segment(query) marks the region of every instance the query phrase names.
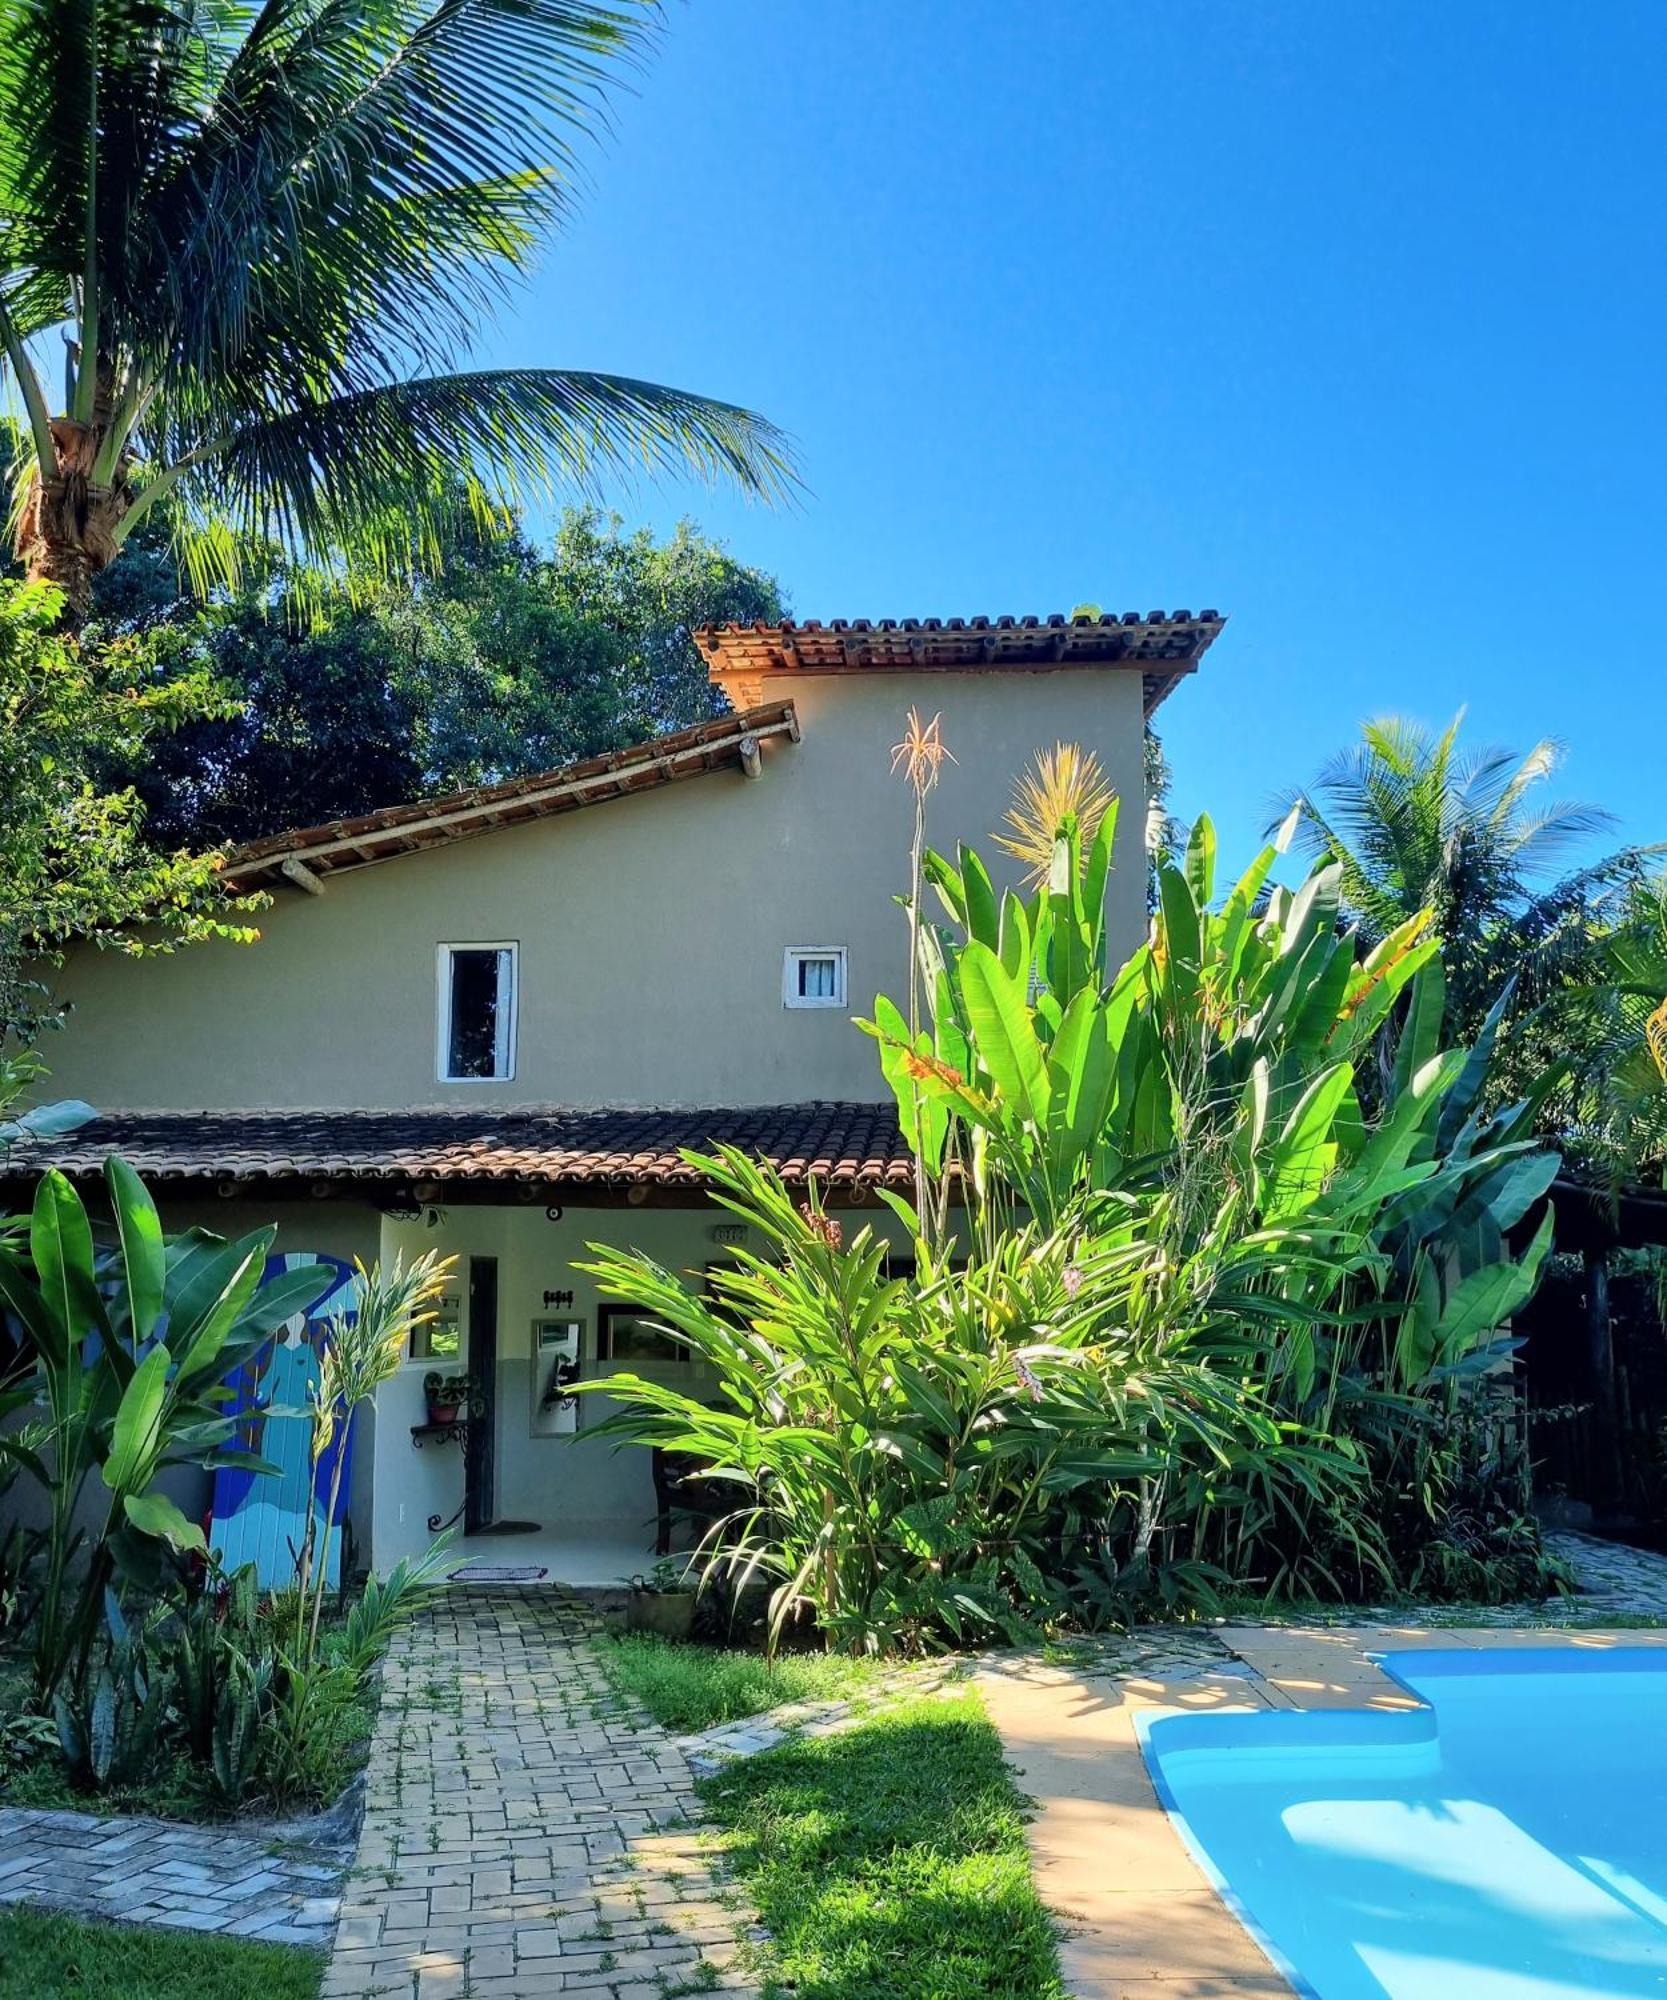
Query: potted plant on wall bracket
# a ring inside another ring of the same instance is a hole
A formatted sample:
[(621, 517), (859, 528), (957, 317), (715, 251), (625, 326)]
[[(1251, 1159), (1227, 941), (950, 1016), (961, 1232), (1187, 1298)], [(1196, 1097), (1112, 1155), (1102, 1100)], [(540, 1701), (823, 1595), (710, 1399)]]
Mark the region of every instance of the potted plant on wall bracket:
[(438, 1426), (454, 1425), (461, 1417), (484, 1413), (484, 1399), (470, 1376), (463, 1374), (447, 1376), (432, 1370), (424, 1377), (423, 1386), (427, 1407), (428, 1423)]
[(626, 1618), (628, 1631), (647, 1632), (672, 1640), (688, 1640), (692, 1630), (698, 1583), (694, 1575), (692, 1558), (659, 1558), (647, 1573), (632, 1576)]

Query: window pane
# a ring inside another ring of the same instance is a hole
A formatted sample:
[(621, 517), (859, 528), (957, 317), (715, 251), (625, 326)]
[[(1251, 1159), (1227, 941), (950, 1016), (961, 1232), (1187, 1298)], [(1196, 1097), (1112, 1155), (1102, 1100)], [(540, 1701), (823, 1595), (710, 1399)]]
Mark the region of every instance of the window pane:
[(447, 1075), (454, 1078), (489, 1078), (508, 1073), (508, 953), (492, 949), (459, 949), (450, 954), (449, 1043), (447, 1053)]
[(835, 996), (835, 962), (830, 958), (807, 958), (799, 960), (799, 993), (802, 998), (831, 999)]

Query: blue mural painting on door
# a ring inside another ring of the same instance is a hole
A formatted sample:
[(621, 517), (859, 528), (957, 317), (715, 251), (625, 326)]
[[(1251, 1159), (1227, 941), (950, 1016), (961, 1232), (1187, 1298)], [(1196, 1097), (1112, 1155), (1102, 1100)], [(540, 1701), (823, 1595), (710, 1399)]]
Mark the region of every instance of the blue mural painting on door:
[[(309, 1508), (319, 1517), (326, 1574), (331, 1587), (340, 1581), (342, 1529), (350, 1498), (354, 1422), (340, 1426), (315, 1468), (310, 1462), (310, 1392), (320, 1377), (320, 1361), (332, 1319), (351, 1318), (356, 1282), (351, 1266), (328, 1255), (302, 1252), (269, 1256), (262, 1281), (314, 1264), (330, 1282), (306, 1313), (293, 1315), (232, 1379), (232, 1412), (245, 1413), (236, 1441), (279, 1468), (274, 1474), (229, 1467), (215, 1474), (210, 1544), (228, 1572), (252, 1562), (262, 1588), (280, 1588), (294, 1580)], [(325, 1537), (322, 1520), (337, 1455), (343, 1457), (342, 1480), (336, 1514)]]

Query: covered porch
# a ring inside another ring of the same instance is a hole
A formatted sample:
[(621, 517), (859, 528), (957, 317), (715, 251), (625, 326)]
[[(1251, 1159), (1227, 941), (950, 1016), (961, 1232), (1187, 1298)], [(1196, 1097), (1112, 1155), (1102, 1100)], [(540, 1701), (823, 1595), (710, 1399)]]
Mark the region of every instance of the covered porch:
[[(571, 1395), (572, 1385), (630, 1371), (670, 1382), (700, 1398), (718, 1391), (711, 1373), (579, 1269), (593, 1243), (640, 1250), (697, 1287), (745, 1246), (762, 1250), (709, 1194), (683, 1153), (725, 1142), (774, 1161), (788, 1179), (902, 1237), (878, 1189), (909, 1186), (910, 1162), (888, 1105), (822, 1104), (693, 1110), (124, 1114), (101, 1118), (52, 1148), (50, 1162), (92, 1184), (108, 1152), (120, 1152), (151, 1186), (170, 1230), (198, 1223), (228, 1237), (276, 1221), (278, 1255), (365, 1261), (435, 1252), (457, 1260), (440, 1309), (356, 1426), (346, 1523), (350, 1564), (383, 1571), (450, 1530), (463, 1580), (616, 1590), (650, 1566), (668, 1525), (674, 1548), (691, 1546), (704, 1524), (674, 1504), (648, 1450), (593, 1436), (616, 1402), (604, 1392)], [(470, 1400), (453, 1421), (435, 1421), (427, 1384), (466, 1376)]]

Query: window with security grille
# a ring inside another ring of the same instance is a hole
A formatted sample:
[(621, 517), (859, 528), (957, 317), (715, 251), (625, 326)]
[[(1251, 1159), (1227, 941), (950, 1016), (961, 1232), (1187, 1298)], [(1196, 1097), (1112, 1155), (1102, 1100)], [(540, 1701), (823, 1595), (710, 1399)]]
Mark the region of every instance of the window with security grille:
[(837, 1008), (846, 1005), (846, 949), (842, 947), (789, 947), (784, 956), (783, 1003), (790, 1008)]

